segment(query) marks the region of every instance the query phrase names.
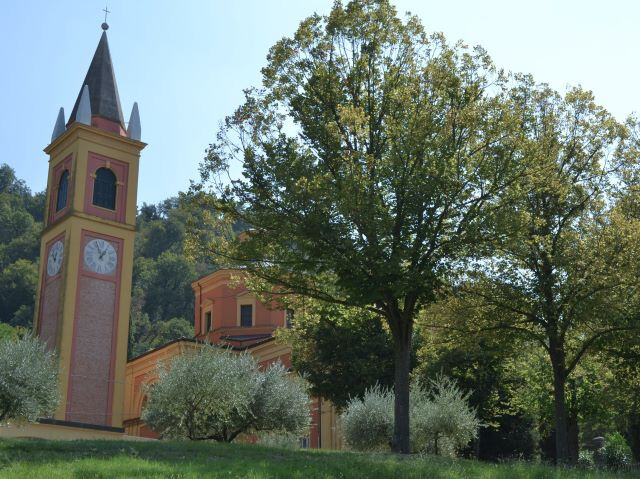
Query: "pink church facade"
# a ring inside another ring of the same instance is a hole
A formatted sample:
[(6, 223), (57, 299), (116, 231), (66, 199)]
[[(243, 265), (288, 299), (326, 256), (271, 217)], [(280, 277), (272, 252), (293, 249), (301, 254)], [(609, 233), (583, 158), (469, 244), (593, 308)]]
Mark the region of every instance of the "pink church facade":
[[(197, 347), (204, 342), (226, 345), (236, 352), (246, 351), (251, 354), (262, 368), (276, 361), (282, 362), (285, 367), (292, 368), (290, 345), (275, 341), (274, 334), (277, 328), (287, 327), (293, 312), (279, 308), (276, 304), (265, 305), (243, 285), (241, 272), (237, 270), (219, 270), (192, 283), (194, 294), (194, 338), (174, 340), (161, 347), (143, 354), (129, 361), (127, 365), (124, 408), (126, 414), (124, 423), (126, 434), (151, 438), (159, 437), (140, 419), (145, 400), (145, 385), (154, 382), (156, 365)], [(312, 398), (310, 406), (311, 426), (308, 437), (301, 438), (304, 446), (314, 448), (340, 449), (342, 445), (337, 412), (331, 403), (320, 398)]]

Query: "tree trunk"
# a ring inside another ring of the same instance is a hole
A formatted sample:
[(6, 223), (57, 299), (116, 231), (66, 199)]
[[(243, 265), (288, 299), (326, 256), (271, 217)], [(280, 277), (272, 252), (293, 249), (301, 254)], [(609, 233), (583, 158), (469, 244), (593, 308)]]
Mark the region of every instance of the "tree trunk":
[(392, 448), (394, 452), (401, 454), (410, 454), (409, 394), (409, 382), (410, 362), (411, 340), (411, 331), (404, 334), (394, 334), (395, 358), (394, 393), (394, 429), (392, 443)]
[(579, 434), (578, 411), (578, 406), (577, 401), (578, 393), (575, 381), (568, 380), (566, 389), (568, 387), (570, 394), (569, 404), (567, 406), (567, 428), (568, 440), (569, 462), (572, 464), (577, 464), (579, 453)]
[(569, 462), (568, 425), (567, 419), (565, 387), (565, 375), (564, 360), (556, 355), (552, 355), (552, 361), (554, 376), (554, 409), (556, 462), (559, 464), (565, 464)]
[(569, 462), (572, 464), (577, 464), (579, 453), (579, 426), (577, 416), (570, 414), (568, 418), (568, 425), (567, 429), (568, 433), (568, 440)]

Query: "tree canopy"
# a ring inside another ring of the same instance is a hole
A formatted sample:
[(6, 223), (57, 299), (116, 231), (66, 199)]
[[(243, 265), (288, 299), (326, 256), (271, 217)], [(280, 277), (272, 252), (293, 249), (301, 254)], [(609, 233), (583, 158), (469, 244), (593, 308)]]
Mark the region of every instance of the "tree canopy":
[(1, 164), (0, 169), (0, 237), (0, 322), (16, 327), (29, 327), (32, 322), (37, 281), (37, 265), (40, 241), (39, 237), (44, 209), (44, 193), (33, 194), (23, 181), (16, 178), (15, 173), (7, 164)]
[(625, 181), (634, 171), (638, 153), (629, 125), (621, 124), (594, 102), (593, 95), (578, 88), (570, 89), (564, 97), (544, 85), (536, 85), (530, 77), (517, 77), (510, 94), (520, 113), (522, 137), (516, 151), (531, 166), (528, 174), (518, 180), (517, 186), (508, 190), (492, 250), (465, 272), (454, 292), (452, 321), (464, 330), (509, 330), (533, 342), (547, 353), (552, 385), (556, 457), (559, 462), (577, 461), (577, 431), (570, 440), (566, 383), (585, 356), (596, 352), (615, 337), (632, 332), (638, 334), (640, 311), (638, 292), (640, 281), (639, 242), (640, 222), (623, 208), (636, 194)]
[[(505, 94), (505, 78), (482, 49), (448, 44), (442, 35), (427, 35), (416, 16), (401, 20), (387, 0), (366, 0), (335, 4), (329, 16), (314, 15), (303, 21), (293, 37), (283, 39), (271, 48), (263, 74), (262, 87), (246, 90), (246, 100), (226, 122), (203, 164), (203, 182), (194, 189), (202, 192), (213, 186), (219, 199), (217, 207), (235, 221), (243, 221), (252, 228), (242, 241), (211, 245), (217, 262), (241, 266), (256, 277), (277, 285), (286, 293), (297, 293), (334, 303), (365, 308), (384, 316), (393, 337), (395, 364), (395, 451), (409, 452), (409, 358), (414, 319), (419, 309), (432, 302), (449, 271), (483, 241), (500, 193), (524, 171), (514, 155), (517, 126)], [(224, 182), (235, 160), (243, 161), (242, 177)]]
[(389, 388), (393, 383), (393, 347), (390, 334), (381, 317), (369, 311), (305, 299), (296, 303), (297, 314), (290, 329), (281, 329), (276, 333), (279, 340), (291, 345), (293, 367), (310, 383), (310, 391), (314, 396), (329, 399), (339, 410), (345, 406), (350, 398), (363, 396), (366, 389), (378, 384)]

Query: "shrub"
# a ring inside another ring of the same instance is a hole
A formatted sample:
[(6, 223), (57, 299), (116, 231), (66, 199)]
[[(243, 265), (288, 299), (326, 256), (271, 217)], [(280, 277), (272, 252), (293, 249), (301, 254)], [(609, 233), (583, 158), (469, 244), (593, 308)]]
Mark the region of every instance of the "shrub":
[[(468, 404), (468, 395), (461, 392), (455, 382), (444, 377), (439, 377), (431, 383), (429, 390), (417, 384), (412, 385), (410, 400), (411, 438), (413, 451), (452, 455), (477, 435), (477, 431), (480, 425), (475, 412)], [(346, 443), (351, 447), (358, 450), (384, 450), (389, 448), (393, 431), (393, 394), (387, 389), (376, 386), (365, 391), (363, 399), (351, 399), (342, 415), (343, 432)]]
[(411, 420), (413, 450), (444, 455), (453, 455), (456, 451), (465, 446), (475, 437), (480, 426), (475, 410), (469, 406), (468, 401), (469, 394), (463, 393), (454, 381), (441, 375), (432, 381), (428, 390), (416, 385), (412, 392), (413, 398)]
[(305, 385), (297, 377), (288, 377), (286, 370), (280, 363), (273, 364), (264, 372), (260, 371), (254, 359), (246, 353), (237, 354), (208, 345), (204, 345), (196, 351), (189, 352), (172, 360), (168, 366), (159, 365), (157, 371), (158, 381), (147, 387), (148, 398), (141, 418), (163, 437), (197, 440), (210, 439), (227, 442), (233, 441), (239, 434), (266, 431), (301, 433), (309, 426), (309, 401)]
[(623, 436), (618, 431), (605, 436), (605, 441), (601, 452), (605, 465), (609, 468), (617, 470), (624, 469), (630, 466), (632, 458), (632, 452)]
[(377, 385), (366, 390), (362, 399), (355, 398), (350, 400), (342, 416), (342, 428), (345, 441), (351, 447), (357, 450), (384, 450), (389, 448), (393, 432), (393, 406), (394, 402), (393, 394), (387, 389)]
[(10, 420), (19, 422), (24, 421), (34, 421), (38, 418), (48, 416), (53, 413), (58, 404), (59, 399), (57, 362), (54, 354), (48, 351), (43, 343), (36, 338), (28, 337), (21, 338), (8, 338), (0, 339), (0, 423)]
[(266, 371), (258, 373), (260, 385), (252, 403), (252, 412), (253, 422), (250, 430), (259, 431), (268, 431), (282, 433), (302, 434), (308, 428), (310, 420), (309, 398), (306, 386), (298, 376), (288, 375), (285, 367), (280, 362), (272, 363)]
[(593, 469), (595, 466), (595, 462), (594, 455), (593, 451), (583, 449), (579, 451), (578, 460), (578, 466), (588, 469)]
[(263, 446), (288, 449), (295, 449), (300, 447), (300, 436), (294, 433), (278, 432), (262, 432), (257, 435), (257, 443)]

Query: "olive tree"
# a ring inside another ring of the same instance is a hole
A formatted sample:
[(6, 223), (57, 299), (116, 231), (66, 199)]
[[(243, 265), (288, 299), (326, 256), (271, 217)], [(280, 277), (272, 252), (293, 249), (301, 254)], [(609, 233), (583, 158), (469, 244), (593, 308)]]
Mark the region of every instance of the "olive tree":
[(309, 401), (305, 385), (299, 378), (290, 376), (280, 362), (274, 363), (262, 372), (253, 358), (247, 353), (238, 354), (210, 345), (203, 345), (196, 351), (188, 352), (157, 368), (157, 381), (147, 387), (147, 401), (142, 414), (142, 419), (163, 437), (232, 442), (239, 434), (266, 431), (301, 433), (309, 426)]
[(376, 385), (366, 390), (362, 399), (354, 398), (350, 400), (341, 416), (343, 432), (346, 443), (351, 447), (357, 450), (388, 450), (390, 445), (393, 432), (393, 396), (389, 389)]
[(0, 340), (0, 423), (7, 421), (34, 421), (39, 418), (48, 416), (53, 413), (59, 402), (58, 377), (57, 361), (55, 355), (46, 349), (45, 344), (35, 338), (29, 337), (21, 338), (5, 338)]
[(472, 439), (476, 438), (480, 423), (475, 409), (469, 406), (469, 393), (465, 393), (457, 386), (456, 382), (442, 375), (431, 381), (430, 388), (416, 386), (412, 392), (413, 398), (412, 417), (412, 442), (415, 450), (430, 452), (437, 455), (445, 453), (452, 454), (467, 445)]
[[(411, 441), (412, 451), (427, 452), (435, 454), (452, 454), (467, 445), (477, 434), (480, 424), (474, 409), (469, 406), (468, 399), (469, 395), (461, 391), (456, 382), (443, 376), (439, 376), (430, 382), (428, 387), (416, 383), (412, 385), (410, 397)], [(358, 450), (387, 450), (392, 443), (393, 423), (393, 395), (389, 389), (376, 385), (366, 391), (362, 399), (351, 399), (341, 417), (345, 439), (349, 446)]]

